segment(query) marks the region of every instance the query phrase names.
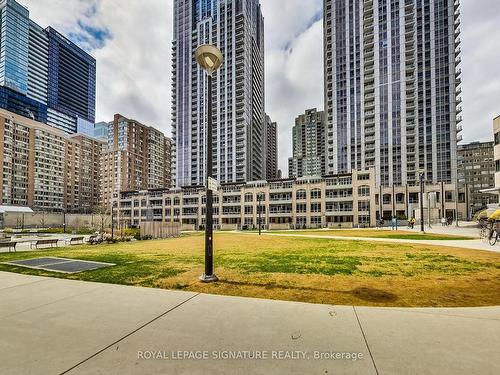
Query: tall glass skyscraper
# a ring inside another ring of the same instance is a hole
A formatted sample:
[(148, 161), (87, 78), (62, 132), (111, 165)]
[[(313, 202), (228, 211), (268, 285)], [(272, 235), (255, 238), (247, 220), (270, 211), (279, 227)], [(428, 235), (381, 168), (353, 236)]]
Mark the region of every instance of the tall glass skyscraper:
[(264, 70), (264, 24), (259, 0), (174, 0), (173, 80), (173, 124), (174, 151), (173, 166), (174, 182), (177, 186), (200, 185), (205, 183), (205, 162), (207, 82), (206, 74), (198, 66), (194, 58), (194, 52), (197, 46), (204, 44), (214, 44), (223, 52), (225, 62), (213, 77), (213, 122), (214, 176), (221, 182), (231, 182), (264, 179), (266, 174), (265, 147)]
[(455, 182), (457, 170), (457, 141), (461, 139), (460, 74), (460, 39), (459, 0), (324, 0), (325, 107), (327, 127), (326, 173), (341, 173), (356, 169), (376, 167), (377, 182), (384, 186), (412, 184), (418, 182), (418, 170), (424, 170), (427, 182)]
[(95, 119), (96, 60), (51, 27), (44, 29), (29, 19), (29, 11), (14, 0), (0, 0), (0, 108), (43, 122), (69, 133), (85, 132), (90, 133)]

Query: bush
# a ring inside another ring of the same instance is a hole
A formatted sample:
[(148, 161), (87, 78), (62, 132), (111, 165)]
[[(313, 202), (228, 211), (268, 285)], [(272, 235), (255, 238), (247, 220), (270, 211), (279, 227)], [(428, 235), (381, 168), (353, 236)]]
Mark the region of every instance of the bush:
[(41, 233), (43, 233), (54, 234), (62, 233), (64, 232), (63, 228), (48, 228), (44, 229), (38, 231)]
[(123, 234), (124, 236), (133, 237), (137, 237), (135, 236), (140, 235), (140, 230), (137, 228), (127, 228), (123, 230)]

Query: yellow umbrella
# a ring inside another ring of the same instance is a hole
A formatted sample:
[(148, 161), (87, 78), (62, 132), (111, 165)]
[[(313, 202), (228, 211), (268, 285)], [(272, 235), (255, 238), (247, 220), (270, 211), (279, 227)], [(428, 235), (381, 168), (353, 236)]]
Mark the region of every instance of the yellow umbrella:
[(474, 221), (478, 221), (483, 219), (487, 219), (488, 217), (488, 210), (486, 209), (481, 211), (480, 211), (475, 214), (473, 219)]
[(492, 213), (489, 217), (490, 220), (500, 220), (500, 209), (498, 209)]

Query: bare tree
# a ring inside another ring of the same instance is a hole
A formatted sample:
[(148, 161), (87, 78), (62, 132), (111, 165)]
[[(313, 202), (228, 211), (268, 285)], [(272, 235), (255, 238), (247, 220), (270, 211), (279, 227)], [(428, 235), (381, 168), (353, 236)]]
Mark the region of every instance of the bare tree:
[(93, 214), (96, 215), (97, 219), (97, 223), (99, 227), (101, 232), (104, 233), (110, 219), (110, 209), (108, 206), (104, 205), (98, 205), (100, 206), (95, 206), (93, 209)]
[(44, 229), (46, 224), (46, 219), (45, 212), (42, 211), (41, 214), (39, 221), (41, 228)]

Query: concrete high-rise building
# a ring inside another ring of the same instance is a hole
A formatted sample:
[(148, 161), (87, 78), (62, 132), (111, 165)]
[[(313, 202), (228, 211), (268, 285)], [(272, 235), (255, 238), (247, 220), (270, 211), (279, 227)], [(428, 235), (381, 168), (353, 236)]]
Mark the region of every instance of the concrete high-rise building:
[(221, 51), (224, 57), (224, 63), (214, 75), (212, 92), (213, 96), (213, 155), (214, 175), (221, 183), (265, 179), (265, 144), (264, 71), (264, 24), (259, 0), (174, 0), (173, 79), (173, 99), (172, 122), (174, 163), (173, 168), (174, 182), (176, 186), (205, 185), (206, 167), (206, 133), (207, 76), (205, 72), (199, 68), (193, 56), (197, 46), (204, 44), (215, 44)]
[(100, 154), (103, 143), (95, 139), (80, 134), (71, 136), (60, 130), (47, 125), (4, 110), (0, 108), (0, 167), (3, 173), (0, 179), (0, 204), (18, 206), (28, 206), (36, 210), (59, 212), (65, 210), (69, 212), (88, 212), (91, 208), (99, 203), (98, 198), (101, 169), (99, 163)]
[(418, 180), (418, 170), (423, 169), (428, 182), (455, 182), (457, 175), (457, 141), (461, 141), (460, 72), (460, 39), (459, 0), (370, 0), (356, 1), (324, 0), (324, 39), (325, 107), (327, 130), (326, 173), (341, 173), (356, 169), (376, 168), (377, 183), (385, 186), (415, 184)]
[(172, 183), (170, 171), (171, 159), (171, 141), (155, 128), (141, 124), (135, 120), (126, 118), (119, 114), (115, 114), (114, 121), (109, 124), (107, 144), (101, 158), (101, 164), (103, 173), (101, 185), (101, 199), (104, 204), (110, 204), (114, 194), (122, 191), (163, 188), (170, 187)]
[(266, 142), (265, 146), (266, 164), (266, 179), (271, 180), (279, 178), (278, 171), (278, 134), (277, 123), (272, 121), (270, 117), (266, 114)]
[(458, 167), (459, 183), (467, 185), (471, 192), (469, 199), (469, 207), (475, 212), (485, 207), (491, 203), (496, 203), (497, 199), (490, 193), (481, 192), (495, 187), (495, 182), (494, 141), (490, 142), (475, 142), (458, 146)]
[(29, 11), (14, 0), (0, 0), (0, 107), (20, 115), (45, 123), (69, 133), (83, 133), (91, 135), (95, 118), (96, 60), (51, 27), (44, 29), (29, 18)]
[(66, 173), (65, 186), (65, 209), (67, 212), (84, 213), (91, 213), (94, 207), (98, 205), (100, 201), (100, 195), (101, 169), (100, 165), (104, 142), (83, 134), (76, 134), (67, 137), (66, 146), (65, 173)]
[(307, 109), (305, 113), (298, 116), (295, 120), (295, 124), (292, 130), (293, 134), (293, 155), (289, 160), (289, 178), (296, 178), (306, 176), (321, 176), (325, 174), (325, 123), (324, 112), (316, 109)]

